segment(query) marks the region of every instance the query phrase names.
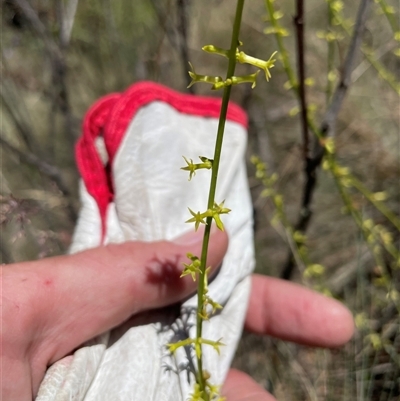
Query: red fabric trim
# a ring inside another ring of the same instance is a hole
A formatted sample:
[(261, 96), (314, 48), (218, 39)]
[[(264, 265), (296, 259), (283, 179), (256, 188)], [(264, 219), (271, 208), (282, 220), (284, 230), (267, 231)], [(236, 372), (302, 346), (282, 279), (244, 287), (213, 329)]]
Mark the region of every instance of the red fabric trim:
[[(151, 82), (139, 82), (131, 86), (122, 94), (111, 94), (102, 98), (93, 105), (86, 114), (83, 125), (83, 134), (76, 145), (76, 156), (78, 168), (88, 191), (94, 198), (98, 206), (102, 223), (102, 239), (104, 239), (106, 228), (106, 216), (108, 204), (113, 199), (113, 191), (110, 183), (112, 182), (97, 152), (95, 145), (95, 139), (102, 134), (109, 154), (109, 164), (113, 160), (126, 131), (136, 112), (142, 107), (154, 101), (164, 101), (180, 112), (192, 115), (205, 117), (218, 118), (221, 106), (221, 99), (183, 94), (174, 91), (161, 85)], [(247, 114), (238, 106), (232, 103), (228, 107), (227, 119), (240, 124), (247, 128)]]
[[(154, 101), (163, 101), (182, 113), (198, 116), (215, 118), (219, 117), (221, 105), (221, 99), (183, 94), (179, 93), (161, 85), (147, 81), (134, 84), (124, 93), (111, 112), (105, 133), (105, 142), (111, 161), (113, 160), (129, 124), (140, 107), (142, 107)], [(231, 103), (228, 108), (227, 119), (240, 124), (247, 128), (247, 115), (238, 105)]]
[(89, 110), (84, 118), (83, 127), (83, 134), (76, 144), (76, 159), (77, 165), (89, 194), (93, 196), (98, 206), (102, 224), (102, 238), (104, 238), (105, 230), (106, 213), (108, 204), (112, 199), (112, 189), (108, 184), (109, 181), (107, 177), (106, 171), (95, 147), (95, 140), (101, 133), (109, 115), (110, 111), (117, 101), (122, 96), (119, 94), (110, 94), (97, 101)]

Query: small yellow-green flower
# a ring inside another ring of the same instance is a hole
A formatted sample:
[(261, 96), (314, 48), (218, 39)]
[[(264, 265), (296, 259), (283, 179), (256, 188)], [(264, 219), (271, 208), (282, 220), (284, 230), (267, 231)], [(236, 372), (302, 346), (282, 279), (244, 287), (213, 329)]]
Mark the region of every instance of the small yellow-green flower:
[(190, 159), (190, 162), (184, 155), (183, 157), (184, 159), (187, 164), (187, 166), (180, 168), (183, 170), (189, 171), (189, 182), (195, 174), (196, 169), (196, 165), (194, 164), (192, 159)]
[(192, 263), (188, 264), (184, 263), (184, 267), (185, 267), (180, 277), (183, 277), (190, 274), (192, 277), (193, 281), (196, 281), (196, 274), (201, 272), (200, 268), (201, 264), (201, 262), (199, 258), (189, 253), (188, 252), (187, 256), (190, 260), (191, 258)]
[(189, 223), (194, 222), (195, 224), (195, 231), (197, 231), (200, 224), (206, 224), (206, 221), (204, 220), (206, 216), (202, 213), (198, 212), (196, 213), (189, 208), (188, 207), (189, 211), (193, 217), (187, 220), (186, 223)]
[(208, 209), (205, 213), (205, 216), (213, 218), (218, 228), (222, 231), (224, 231), (224, 226), (222, 221), (220, 217), (221, 214), (225, 214), (229, 213), (232, 209), (225, 208), (224, 205), (224, 201), (220, 204), (214, 203), (214, 207), (212, 209)]
[(209, 159), (208, 158), (203, 156), (199, 156), (199, 157), (202, 162), (203, 163), (193, 163), (193, 159), (188, 160), (185, 156), (182, 156), (187, 164), (187, 166), (183, 167), (181, 167), (181, 170), (189, 171), (189, 182), (196, 173), (196, 170), (203, 169), (211, 169), (212, 167), (213, 160)]
[(238, 62), (243, 64), (244, 63), (252, 65), (264, 71), (265, 73), (266, 79), (268, 82), (271, 77), (270, 71), (269, 70), (274, 67), (274, 64), (276, 60), (277, 59), (273, 59), (273, 58), (277, 52), (275, 51), (267, 61), (262, 60), (257, 58), (255, 58), (246, 54), (242, 51), (241, 51), (237, 53), (236, 57)]
[(207, 305), (211, 305), (212, 309), (211, 315), (212, 314), (213, 314), (219, 309), (223, 309), (223, 307), (218, 303), (212, 300), (209, 296), (205, 296), (204, 299), (204, 304)]
[(190, 394), (190, 396), (189, 401), (205, 401), (203, 397), (202, 396), (203, 392), (200, 389), (200, 387), (198, 383), (197, 382), (194, 386), (194, 392)]

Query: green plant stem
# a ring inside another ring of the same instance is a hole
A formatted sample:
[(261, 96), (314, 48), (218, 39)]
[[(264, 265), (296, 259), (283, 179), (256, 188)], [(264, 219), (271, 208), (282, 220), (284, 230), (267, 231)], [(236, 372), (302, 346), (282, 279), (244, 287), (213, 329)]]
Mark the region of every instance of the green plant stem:
[(396, 91), (396, 93), (400, 95), (400, 84), (397, 80), (395, 76), (389, 71), (386, 68), (373, 54), (373, 50), (368, 47), (364, 45), (360, 48), (366, 58), (369, 62), (375, 69), (378, 73), (379, 77), (380, 77), (390, 85), (390, 87)]
[[(381, 252), (381, 246), (377, 249), (374, 245), (378, 242), (374, 239), (373, 243), (370, 242), (368, 238), (374, 232), (366, 229), (363, 223), (363, 219), (359, 211), (354, 208), (349, 195), (342, 184), (341, 179), (335, 173), (335, 169), (330, 169), (335, 179), (336, 184), (343, 201), (348, 211), (359, 228), (364, 240), (368, 247), (376, 263), (376, 265), (381, 267), (384, 275), (388, 276), (386, 265)], [(334, 156), (327, 153), (327, 159), (332, 166), (335, 162)], [(395, 306), (400, 314), (400, 304), (397, 302), (393, 302)], [(390, 293), (391, 287), (390, 280), (388, 280), (387, 289), (388, 293)]]
[[(382, 80), (386, 81), (399, 95), (400, 93), (400, 84), (397, 80), (395, 76), (389, 71), (386, 68), (374, 55), (374, 51), (370, 48), (364, 44), (360, 47), (362, 52), (368, 61), (372, 66), (378, 73)], [(351, 35), (351, 30), (346, 24), (341, 14), (336, 12), (334, 17), (342, 28), (346, 33), (346, 34)]]
[(275, 11), (271, 0), (265, 0), (266, 7), (268, 11), (271, 23), (276, 32), (275, 35), (282, 63), (285, 71), (288, 77), (290, 85), (294, 88), (297, 93), (297, 82), (295, 74), (290, 64), (289, 57), (288, 53), (285, 46), (284, 46), (282, 38), (280, 34), (278, 33), (280, 28), (281, 28), (277, 20), (274, 15)]
[[(330, 78), (330, 73), (333, 72), (334, 66), (334, 41), (328, 41), (328, 50), (327, 71), (328, 69), (326, 92), (326, 106), (329, 107), (330, 100), (333, 93), (333, 82)], [(332, 27), (334, 15), (332, 8), (332, 0), (328, 1), (328, 27), (329, 31), (332, 31)]]
[[(400, 223), (399, 219), (383, 204), (374, 200), (373, 194), (369, 191), (354, 177), (350, 175), (351, 184), (369, 200), (398, 230)], [(356, 212), (352, 206), (342, 182), (341, 177), (335, 174), (332, 162), (333, 156), (326, 155), (330, 160), (330, 169), (333, 176), (339, 189), (339, 192), (344, 202), (350, 211), (356, 223), (363, 230), (362, 219)], [(275, 11), (271, 0), (265, 0), (272, 26), (275, 28), (275, 35), (281, 54), (288, 55), (282, 39), (278, 32), (280, 27), (274, 15)], [(296, 81), (288, 57), (282, 57), (282, 62), (292, 88), (298, 97), (300, 96), (299, 87), (292, 84)], [(323, 141), (325, 136), (333, 136), (328, 132), (324, 132), (317, 127), (313, 119), (308, 114), (307, 122), (310, 129), (320, 141)], [(339, 13), (335, 14), (329, 1), (329, 18), (330, 24), (334, 17), (338, 20), (345, 31), (350, 35), (350, 30), (346, 27)], [(349, 73), (354, 55), (354, 49), (360, 46), (353, 44), (353, 51), (350, 49), (345, 65)], [(384, 71), (380, 73), (383, 78), (388, 81), (395, 90), (400, 91), (398, 84)], [(380, 72), (380, 66), (378, 66), (368, 51), (365, 50), (365, 46), (360, 47), (369, 61)], [(389, 244), (383, 244), (385, 248), (396, 261), (398, 257), (398, 252)], [(349, 74), (344, 74), (348, 79), (343, 78), (338, 90), (347, 90), (348, 84)], [(315, 157), (317, 162), (316, 166), (318, 166), (325, 152), (322, 142), (322, 146), (319, 150), (319, 154)], [(328, 106), (328, 111), (331, 115), (333, 109), (337, 114), (338, 106), (333, 104), (334, 98)], [(327, 89), (327, 101), (332, 95)], [(330, 57), (334, 55), (328, 55), (328, 66)], [(330, 131), (334, 132), (331, 123)], [(353, 36), (358, 36), (356, 30)], [(343, 93), (336, 97), (343, 97)], [(375, 259), (377, 257), (372, 250)], [(376, 260), (379, 265), (381, 261)], [(328, 118), (332, 121), (332, 116)], [(300, 227), (296, 225), (296, 230)]]
[(374, 194), (367, 189), (359, 180), (352, 176), (351, 179), (351, 184), (371, 202), (377, 210), (379, 210), (388, 220), (390, 222), (400, 231), (400, 221), (396, 215), (389, 209), (388, 209), (384, 203), (374, 200)]
[(379, 0), (376, 2), (378, 2), (384, 15), (385, 15), (394, 33), (398, 31), (399, 29), (398, 23), (396, 20), (396, 16), (389, 12), (388, 11), (388, 5), (386, 1), (387, 0)]
[(296, 33), (297, 56), (298, 74), (298, 94), (300, 106), (301, 124), (302, 131), (304, 167), (306, 176), (309, 169), (309, 164), (311, 160), (309, 156), (309, 146), (308, 123), (308, 119), (305, 84), (305, 79), (306, 71), (305, 73), (304, 40), (304, 0), (296, 0), (296, 8), (297, 12), (294, 21)]
[[(265, 0), (266, 7), (268, 12), (271, 24), (276, 32), (274, 36), (276, 40), (279, 51), (279, 53), (284, 70), (287, 76), (292, 89), (295, 93), (295, 94), (299, 99), (299, 90), (295, 72), (292, 68), (289, 58), (288, 52), (284, 44), (282, 37), (279, 33), (281, 27), (278, 21), (275, 17), (275, 10), (273, 4), (273, 0)], [(319, 139), (323, 137), (320, 131), (307, 113), (307, 122), (310, 129)]]
[[(224, 90), (218, 126), (211, 178), (208, 202), (208, 209), (212, 209), (214, 205), (220, 159), (222, 147), (224, 131), (227, 113), (231, 90), (231, 86), (226, 86)], [(212, 217), (207, 217), (203, 240), (201, 256), (201, 264), (198, 285), (198, 298), (197, 319), (196, 338), (200, 339), (202, 335), (203, 318), (201, 316), (204, 305), (204, 296), (206, 275), (208, 247), (212, 222)], [(236, 52), (239, 42), (239, 35), (244, 4), (244, 0), (238, 0), (237, 3), (234, 24), (232, 33), (231, 44), (229, 51), (229, 61), (226, 79), (230, 78), (234, 75), (236, 63)], [(208, 397), (205, 386), (205, 380), (203, 376), (202, 359), (202, 350), (197, 358), (198, 370), (198, 383), (206, 401), (208, 401)]]

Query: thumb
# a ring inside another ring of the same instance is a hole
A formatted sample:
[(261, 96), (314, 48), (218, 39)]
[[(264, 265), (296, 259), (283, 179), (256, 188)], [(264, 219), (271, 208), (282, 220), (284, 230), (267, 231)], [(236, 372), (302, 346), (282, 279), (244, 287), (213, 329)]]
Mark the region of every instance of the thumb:
[[(10, 284), (3, 288), (13, 288), (8, 297), (18, 294), (17, 302), (25, 309), (24, 318), (26, 330), (32, 332), (35, 354), (46, 355), (46, 363), (51, 363), (59, 359), (87, 340), (120, 324), (134, 314), (147, 309), (160, 307), (178, 302), (195, 291), (196, 285), (190, 277), (180, 278), (184, 263), (188, 263), (187, 252), (200, 256), (202, 241), (202, 231), (178, 238), (175, 242), (162, 241), (152, 243), (130, 242), (105, 246), (70, 255), (7, 266), (7, 271), (3, 271), (3, 280), (8, 278)], [(228, 240), (226, 234), (216, 230), (211, 235), (207, 265), (211, 265), (214, 269), (220, 265), (227, 248)]]

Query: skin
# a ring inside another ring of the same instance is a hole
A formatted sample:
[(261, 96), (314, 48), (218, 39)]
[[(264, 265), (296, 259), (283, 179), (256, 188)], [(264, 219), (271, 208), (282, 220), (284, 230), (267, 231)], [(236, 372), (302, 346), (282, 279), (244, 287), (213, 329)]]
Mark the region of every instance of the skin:
[[(190, 277), (180, 278), (183, 262), (188, 262), (186, 252), (200, 255), (202, 232), (185, 235), (172, 243), (164, 241), (151, 243), (130, 242), (93, 249), (75, 254), (3, 266), (1, 272), (2, 323), (1, 328), (1, 392), (3, 401), (19, 400), (30, 401), (36, 394), (47, 367), (71, 352), (84, 342), (124, 322), (132, 316), (149, 309), (156, 309), (177, 303), (195, 291), (195, 285)], [(266, 334), (310, 345), (326, 347), (337, 347), (348, 341), (353, 333), (353, 322), (350, 312), (338, 302), (293, 284), (261, 276), (254, 276), (252, 293), (246, 320), (246, 328), (261, 335)], [(223, 391), (228, 401), (269, 401), (274, 399), (245, 374), (235, 370), (230, 370)], [(228, 245), (226, 233), (215, 231), (211, 235), (208, 263), (215, 270), (221, 263)], [(317, 334), (313, 327), (320, 327)]]
[[(252, 290), (245, 323), (245, 329), (260, 335), (267, 335), (309, 346), (331, 348), (340, 347), (350, 340), (354, 332), (354, 323), (350, 311), (339, 302), (296, 284), (274, 278), (257, 275), (252, 276)], [(247, 375), (232, 368), (229, 373), (223, 388), (223, 394), (227, 397), (227, 401), (276, 401), (275, 397), (268, 393)]]

